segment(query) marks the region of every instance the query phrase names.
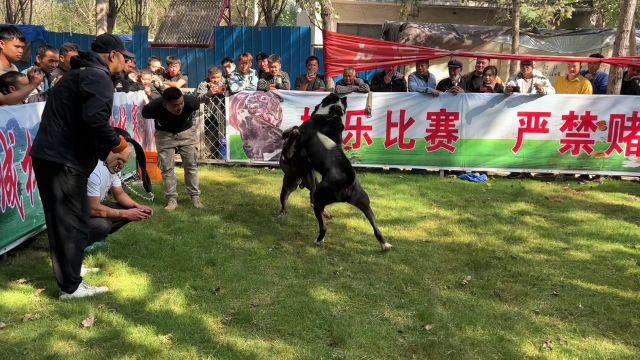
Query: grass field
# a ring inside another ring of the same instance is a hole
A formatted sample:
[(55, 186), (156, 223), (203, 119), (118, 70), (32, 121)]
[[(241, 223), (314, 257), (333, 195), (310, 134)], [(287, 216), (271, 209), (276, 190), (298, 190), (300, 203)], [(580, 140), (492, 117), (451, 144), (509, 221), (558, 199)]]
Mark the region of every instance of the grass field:
[[(132, 224), (110, 237), (110, 247), (87, 256), (85, 263), (102, 268), (100, 273), (86, 277), (89, 284), (110, 286), (112, 293), (94, 298), (64, 302), (58, 300), (44, 235), (0, 263), (0, 359), (58, 358), (63, 359), (495, 359), (639, 359), (640, 351), (640, 183), (607, 179), (603, 184), (556, 181), (491, 179), (490, 184), (477, 184), (431, 174), (404, 172), (359, 172), (361, 182), (370, 195), (382, 232), (395, 249), (382, 254), (366, 219), (355, 208), (342, 204), (328, 207), (334, 217), (329, 223), (325, 247), (314, 246), (317, 226), (304, 191), (293, 193), (288, 220), (276, 220), (281, 174), (279, 170), (238, 167), (202, 167), (201, 184), (206, 210), (192, 209), (181, 185), (178, 211), (169, 214), (162, 210), (163, 198), (155, 201), (156, 216), (147, 222)], [(93, 313), (96, 319), (90, 328), (80, 324)]]

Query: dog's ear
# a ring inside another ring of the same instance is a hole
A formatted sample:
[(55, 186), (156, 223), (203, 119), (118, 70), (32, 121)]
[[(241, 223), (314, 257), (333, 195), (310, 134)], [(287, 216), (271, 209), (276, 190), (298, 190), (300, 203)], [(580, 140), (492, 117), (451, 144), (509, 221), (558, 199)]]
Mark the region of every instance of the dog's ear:
[(117, 127), (113, 127), (114, 130), (118, 135), (123, 136), (128, 142), (131, 138), (132, 139), (129, 133), (124, 129)]
[(297, 143), (299, 138), (300, 132), (297, 126), (288, 130), (286, 138), (284, 138), (284, 132), (283, 134), (284, 142), (282, 147), (281, 158), (285, 161), (287, 161), (295, 156), (295, 152), (297, 151)]
[(282, 139), (285, 140), (287, 140), (289, 136), (293, 134), (295, 135), (299, 134), (299, 127), (297, 126), (293, 126), (293, 127), (283, 131), (282, 135)]
[(345, 96), (343, 96), (340, 100), (342, 103), (344, 107), (346, 113), (347, 105), (347, 97)]

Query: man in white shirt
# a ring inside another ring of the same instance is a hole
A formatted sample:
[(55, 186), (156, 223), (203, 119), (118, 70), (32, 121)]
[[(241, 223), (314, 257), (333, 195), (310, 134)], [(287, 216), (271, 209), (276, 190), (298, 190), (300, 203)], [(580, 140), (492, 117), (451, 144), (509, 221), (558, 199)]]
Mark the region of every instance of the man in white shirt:
[[(132, 221), (138, 221), (151, 218), (153, 214), (153, 209), (139, 204), (130, 198), (127, 193), (123, 190), (121, 182), (118, 176), (110, 173), (106, 166), (102, 162), (98, 162), (98, 164), (88, 179), (87, 193), (89, 201), (90, 217), (89, 226), (90, 224), (89, 244), (105, 239), (107, 235), (114, 233), (125, 225)], [(107, 201), (104, 200), (110, 189), (115, 202)]]

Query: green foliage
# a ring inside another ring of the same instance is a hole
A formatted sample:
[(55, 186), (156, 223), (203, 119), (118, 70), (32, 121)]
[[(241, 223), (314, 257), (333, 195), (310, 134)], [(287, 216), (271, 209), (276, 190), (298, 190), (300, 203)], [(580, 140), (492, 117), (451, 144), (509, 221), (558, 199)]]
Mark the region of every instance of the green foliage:
[(296, 4), (294, 0), (288, 0), (287, 6), (280, 18), (278, 22), (278, 26), (296, 26), (296, 21), (298, 5)]
[[(33, 0), (33, 24), (43, 25), (49, 30), (59, 32), (69, 32), (89, 34), (95, 34), (96, 30), (95, 0), (59, 0), (55, 1), (45, 0)], [(133, 24), (131, 16), (136, 1), (145, 3), (147, 11), (145, 11), (142, 25), (150, 27), (150, 37), (157, 31), (171, 0), (125, 0), (125, 3), (117, 19), (114, 33), (131, 33)], [(0, 16), (4, 17), (4, 9), (0, 8)]]
[[(609, 28), (613, 27), (617, 27), (617, 21), (618, 23), (621, 7), (621, 1), (617, 0), (594, 0), (593, 3), (594, 12), (596, 23), (596, 27), (602, 28), (605, 27)], [(640, 2), (636, 3), (635, 20), (636, 27), (640, 27)]]
[[(357, 209), (343, 204), (331, 205), (326, 244), (322, 249), (313, 244), (317, 228), (306, 191), (292, 193), (288, 220), (276, 219), (282, 175), (279, 170), (237, 167), (201, 167), (201, 187), (206, 210), (193, 209), (186, 194), (180, 196), (178, 209), (171, 214), (162, 210), (162, 195), (154, 205), (157, 214), (148, 222), (130, 224), (110, 237), (108, 249), (87, 255), (85, 263), (103, 270), (86, 278), (90, 284), (110, 286), (112, 293), (94, 298), (64, 302), (56, 300), (57, 288), (50, 265), (46, 235), (0, 264), (0, 359), (512, 359), (640, 359), (640, 228), (640, 190), (636, 182), (608, 180), (601, 184), (582, 185), (574, 181), (554, 181), (491, 179), (491, 184), (478, 184), (416, 172), (358, 172), (362, 185), (369, 192), (382, 232), (395, 249), (381, 254), (368, 223)], [(95, 313), (95, 322), (89, 327), (80, 323)], [(155, 184), (156, 194), (161, 194), (161, 184)]]
[[(532, 0), (521, 2), (520, 19), (520, 24), (521, 28), (537, 27), (540, 28), (548, 28), (552, 29), (557, 27), (563, 20), (571, 18), (574, 11), (574, 5), (577, 0)], [(504, 9), (500, 11), (498, 18), (498, 22), (505, 25), (509, 25), (511, 21), (511, 10), (512, 0), (498, 0), (499, 3), (503, 5)]]

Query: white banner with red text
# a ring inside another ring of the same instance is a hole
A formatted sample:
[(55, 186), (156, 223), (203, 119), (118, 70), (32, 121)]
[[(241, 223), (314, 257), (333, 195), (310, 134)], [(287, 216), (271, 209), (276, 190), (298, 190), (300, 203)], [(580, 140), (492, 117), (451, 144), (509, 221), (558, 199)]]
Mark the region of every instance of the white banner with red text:
[[(516, 94), (509, 96), (502, 94), (443, 94), (437, 97), (419, 93), (372, 93), (372, 106), (369, 118), (366, 110), (367, 94), (352, 94), (348, 96), (348, 109), (345, 119), (344, 150), (355, 166), (492, 171), (518, 171), (601, 174), (634, 176), (640, 174), (640, 102), (637, 97), (608, 95), (551, 95), (545, 96)], [(282, 144), (281, 131), (307, 121), (314, 108), (327, 94), (314, 92), (278, 91), (277, 93), (243, 92), (227, 99), (227, 128), (228, 160), (237, 162), (277, 163)]]
[[(44, 227), (45, 223), (44, 215), (30, 156), (30, 149), (38, 131), (45, 102), (30, 104), (0, 107), (0, 255), (16, 246), (22, 241)], [(124, 128), (141, 144), (153, 144), (153, 129), (152, 122), (142, 118), (141, 113), (142, 106), (147, 103), (146, 95), (142, 91), (134, 93), (115, 93), (111, 121), (112, 126)], [(133, 156), (121, 173), (121, 177), (129, 177), (137, 171)]]

